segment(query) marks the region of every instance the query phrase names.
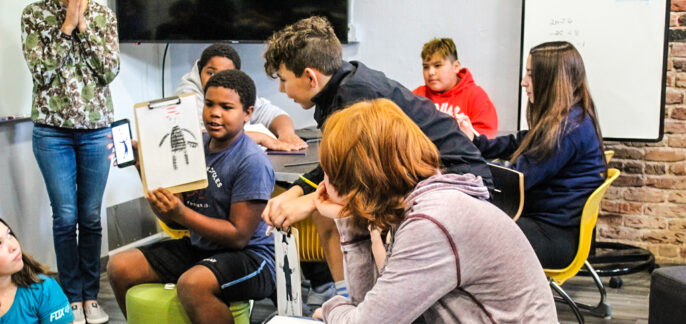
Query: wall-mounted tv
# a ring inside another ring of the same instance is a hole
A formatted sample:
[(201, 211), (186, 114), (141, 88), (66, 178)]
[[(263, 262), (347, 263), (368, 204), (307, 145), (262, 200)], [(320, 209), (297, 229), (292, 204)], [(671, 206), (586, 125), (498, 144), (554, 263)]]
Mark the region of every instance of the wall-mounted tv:
[(139, 42), (206, 42), (225, 41), (248, 42), (263, 42), (275, 31), (300, 19), (315, 15), (324, 16), (331, 22), (338, 37), (343, 43), (348, 41), (348, 0), (323, 1), (319, 0), (115, 0), (115, 6), (120, 42), (126, 43)]

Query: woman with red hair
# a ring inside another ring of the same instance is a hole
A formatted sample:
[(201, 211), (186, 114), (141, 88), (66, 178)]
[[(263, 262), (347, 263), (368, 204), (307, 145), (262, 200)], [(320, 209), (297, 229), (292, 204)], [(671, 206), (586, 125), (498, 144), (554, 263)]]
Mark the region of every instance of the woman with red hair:
[[(339, 231), (344, 257), (345, 276), (351, 300), (337, 296), (324, 304), (322, 310), (314, 314), (330, 323), (409, 323), (418, 320), (429, 323), (518, 322), (557, 322), (553, 297), (540, 264), (526, 238), (511, 219), (488, 201), (488, 191), (481, 178), (473, 175), (441, 174), (439, 167), (440, 160), (436, 147), (408, 117), (390, 100), (379, 99), (357, 103), (334, 114), (325, 123), (319, 158), (326, 177), (318, 189), (315, 204), (319, 213), (335, 220)], [(369, 228), (390, 235), (386, 253), (373, 253)], [(377, 268), (374, 257), (382, 267)]]

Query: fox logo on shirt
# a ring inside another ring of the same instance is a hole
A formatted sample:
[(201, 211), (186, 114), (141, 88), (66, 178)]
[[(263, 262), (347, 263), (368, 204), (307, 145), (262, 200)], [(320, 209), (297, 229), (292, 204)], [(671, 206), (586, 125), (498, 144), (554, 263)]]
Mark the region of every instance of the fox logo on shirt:
[(68, 312), (70, 308), (70, 306), (68, 305), (50, 314), (50, 322), (52, 322), (60, 319), (65, 316)]

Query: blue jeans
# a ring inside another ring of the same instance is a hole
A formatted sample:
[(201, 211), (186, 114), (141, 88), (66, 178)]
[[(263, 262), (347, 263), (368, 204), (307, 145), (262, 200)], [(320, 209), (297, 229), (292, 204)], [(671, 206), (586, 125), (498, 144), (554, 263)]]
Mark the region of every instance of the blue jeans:
[(35, 124), (32, 137), (33, 151), (45, 181), (53, 212), (53, 236), (60, 282), (70, 302), (79, 302), (96, 299), (99, 289), (100, 259), (102, 231), (100, 214), (103, 195), (109, 172), (110, 162), (107, 158), (109, 153), (106, 146), (111, 140), (106, 137), (112, 131), (108, 128), (93, 130), (76, 130), (50, 127)]

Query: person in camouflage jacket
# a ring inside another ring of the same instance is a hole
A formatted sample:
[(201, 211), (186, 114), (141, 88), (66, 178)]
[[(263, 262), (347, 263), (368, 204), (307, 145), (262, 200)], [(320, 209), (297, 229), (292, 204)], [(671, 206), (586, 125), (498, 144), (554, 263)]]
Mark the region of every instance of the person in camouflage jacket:
[(34, 123), (33, 138), (33, 151), (44, 178), (52, 208), (53, 218), (53, 236), (60, 282), (71, 304), (75, 317), (74, 323), (105, 323), (109, 318), (100, 308), (96, 300), (99, 288), (100, 258), (102, 230), (100, 216), (103, 195), (110, 167), (106, 147), (113, 117), (113, 103), (108, 85), (113, 81), (119, 71), (119, 48), (115, 15), (106, 7), (89, 0), (43, 0), (28, 5), (22, 13), (21, 22), (23, 53), (33, 80), (32, 119)]
[(24, 9), (21, 20), (22, 26), (23, 52), (34, 81), (32, 118), (34, 122), (62, 128), (91, 129), (106, 127), (113, 121), (113, 104), (108, 86), (119, 72), (119, 50), (115, 17), (109, 9), (94, 2), (90, 3), (84, 14), (89, 23), (84, 32), (74, 32), (68, 35), (60, 29), (66, 15), (66, 6), (60, 0), (46, 0), (29, 5)]

